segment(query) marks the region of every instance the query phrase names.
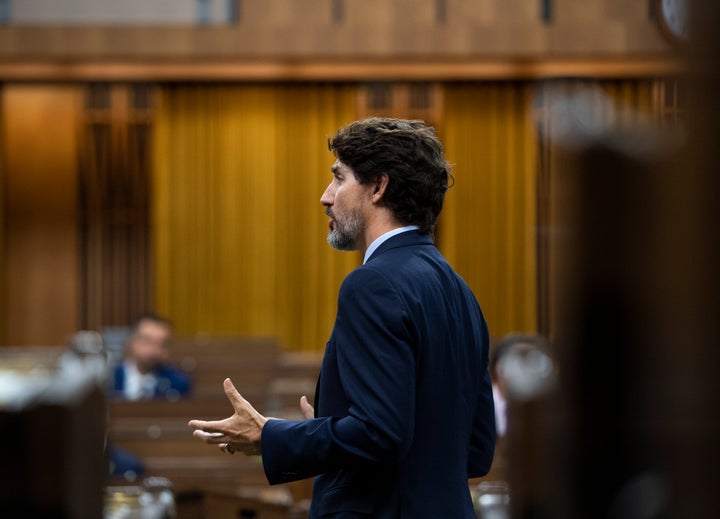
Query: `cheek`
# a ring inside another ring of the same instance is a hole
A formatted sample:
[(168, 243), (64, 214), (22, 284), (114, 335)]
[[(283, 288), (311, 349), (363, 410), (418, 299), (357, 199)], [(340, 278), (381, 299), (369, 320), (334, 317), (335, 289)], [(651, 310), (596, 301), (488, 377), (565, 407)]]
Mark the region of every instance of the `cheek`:
[(143, 357), (147, 357), (153, 354), (153, 349), (151, 345), (144, 345), (137, 349), (137, 351), (139, 356)]
[(160, 358), (163, 352), (162, 348), (156, 345), (152, 344), (146, 344), (141, 347), (137, 349), (137, 356), (143, 358)]
[(333, 213), (342, 212), (344, 205), (344, 198), (342, 190), (336, 189), (333, 195)]

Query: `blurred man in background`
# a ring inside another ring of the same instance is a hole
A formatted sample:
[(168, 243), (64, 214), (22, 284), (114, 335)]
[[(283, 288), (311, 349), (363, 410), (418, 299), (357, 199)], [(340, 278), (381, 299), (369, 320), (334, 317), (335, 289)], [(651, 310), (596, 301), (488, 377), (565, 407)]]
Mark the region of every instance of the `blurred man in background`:
[(113, 384), (113, 393), (116, 399), (133, 400), (160, 398), (175, 400), (189, 395), (191, 391), (191, 380), (186, 373), (167, 364), (168, 356), (168, 344), (172, 336), (172, 325), (166, 318), (153, 314), (144, 314), (138, 318), (132, 326), (125, 348), (125, 359), (114, 369)]

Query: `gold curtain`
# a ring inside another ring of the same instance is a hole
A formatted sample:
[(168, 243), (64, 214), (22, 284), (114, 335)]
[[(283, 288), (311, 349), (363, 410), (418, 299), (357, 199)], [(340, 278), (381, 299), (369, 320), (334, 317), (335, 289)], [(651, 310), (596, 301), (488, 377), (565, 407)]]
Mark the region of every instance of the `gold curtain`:
[[(357, 86), (324, 84), (259, 84), (214, 86), (168, 86), (163, 89), (156, 124), (153, 196), (153, 236), (156, 308), (175, 320), (180, 334), (276, 335), (288, 349), (321, 350), (332, 327), (338, 286), (345, 275), (360, 262), (359, 254), (335, 252), (324, 243), (326, 219), (317, 200), (328, 182), (331, 159), (325, 139), (357, 115)], [(472, 287), (483, 308), (494, 336), (516, 331), (552, 333), (553, 296), (548, 285), (553, 273), (552, 245), (547, 242), (552, 231), (552, 172), (558, 164), (543, 141), (553, 132), (539, 139), (532, 108), (538, 108), (537, 83), (525, 82), (446, 83), (442, 119), (438, 124), (457, 183), (448, 193), (437, 236), (440, 249)], [(598, 100), (598, 117), (621, 123), (654, 114), (653, 90), (658, 82), (631, 80), (585, 82), (596, 85), (612, 100), (612, 112)], [(576, 83), (559, 81), (562, 88)]]
[(535, 332), (537, 327), (536, 274), (536, 184), (537, 140), (530, 110), (533, 93), (532, 85), (524, 83), (497, 83), (449, 84), (445, 91), (444, 138), (448, 159), (454, 166), (455, 185), (449, 191), (439, 226), (439, 241), (444, 254), (469, 284), (477, 296), (489, 324), (491, 335), (498, 336), (514, 331)]
[(362, 261), (357, 253), (342, 253), (331, 249), (325, 242), (327, 220), (318, 199), (331, 178), (329, 171), (333, 158), (327, 147), (327, 137), (356, 117), (356, 88), (343, 85), (255, 84), (211, 86), (167, 86), (162, 90), (154, 143), (153, 220), (154, 272), (156, 309), (172, 318), (179, 334), (275, 336), (286, 349), (322, 350), (333, 325), (338, 287), (345, 275)]
[(654, 96), (654, 91), (665, 82), (649, 79), (643, 80), (627, 79), (625, 80), (606, 80), (600, 82), (601, 89), (608, 95), (612, 102), (614, 116), (611, 122), (619, 126), (650, 122), (659, 116), (661, 107), (657, 105)]
[[(444, 253), (474, 290), (488, 320), (492, 335), (498, 336), (514, 331), (553, 333), (552, 316), (555, 302), (551, 293), (551, 276), (558, 274), (552, 252), (554, 198), (552, 192), (552, 175), (558, 165), (547, 144), (552, 138), (552, 128), (543, 136), (539, 136), (533, 112), (542, 101), (541, 83), (511, 82), (446, 84), (443, 129), (448, 159), (454, 164), (455, 186), (449, 190), (446, 205), (439, 226), (439, 242)], [(653, 95), (659, 87), (657, 80), (618, 80), (552, 81), (555, 90), (571, 92), (580, 87), (595, 86), (594, 118), (610, 127), (651, 122), (659, 109)]]

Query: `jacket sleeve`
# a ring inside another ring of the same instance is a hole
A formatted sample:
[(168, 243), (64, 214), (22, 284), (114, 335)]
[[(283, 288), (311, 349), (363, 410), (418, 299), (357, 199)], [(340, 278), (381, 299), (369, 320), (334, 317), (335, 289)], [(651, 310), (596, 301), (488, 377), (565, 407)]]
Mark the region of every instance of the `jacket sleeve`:
[(396, 460), (407, 452), (412, 442), (415, 402), (415, 362), (411, 345), (412, 327), (406, 308), (395, 290), (382, 274), (365, 267), (354, 271), (346, 278), (340, 290), (337, 315), (333, 336), (342, 391), (347, 399), (348, 407), (343, 416), (322, 417), (303, 421), (269, 420), (263, 429), (261, 445), (264, 469), (269, 482), (273, 484), (307, 478), (330, 470)]
[(493, 460), (496, 435), (496, 429), (491, 381), (489, 371), (485, 369), (481, 384), (470, 440), (470, 445), (468, 461), (468, 478), (485, 476), (489, 471)]

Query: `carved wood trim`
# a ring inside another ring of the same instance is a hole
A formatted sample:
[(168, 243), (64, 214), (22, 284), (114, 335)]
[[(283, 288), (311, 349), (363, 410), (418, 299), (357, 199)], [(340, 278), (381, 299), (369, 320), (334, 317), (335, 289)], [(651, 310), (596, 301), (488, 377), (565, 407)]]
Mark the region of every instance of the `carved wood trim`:
[(0, 78), (5, 81), (249, 81), (274, 81), (283, 80), (314, 81), (318, 80), (335, 81), (401, 80), (406, 81), (435, 81), (511, 79), (541, 79), (555, 77), (627, 78), (674, 76), (683, 72), (684, 66), (680, 61), (668, 58), (597, 59), (589, 57), (585, 59), (520, 59), (498, 60), (449, 59), (441, 61), (399, 60), (317, 60), (187, 61), (179, 60), (145, 61), (86, 61), (64, 62), (53, 60), (23, 61), (0, 61)]

